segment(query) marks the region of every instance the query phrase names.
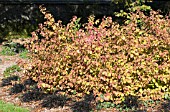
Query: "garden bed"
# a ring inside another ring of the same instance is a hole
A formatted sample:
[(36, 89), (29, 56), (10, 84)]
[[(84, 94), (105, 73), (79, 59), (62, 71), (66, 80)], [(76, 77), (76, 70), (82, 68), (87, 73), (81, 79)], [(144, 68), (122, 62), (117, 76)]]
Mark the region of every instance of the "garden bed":
[(166, 111), (170, 111), (170, 101), (166, 100), (157, 101), (151, 100), (143, 102), (137, 100), (137, 98), (133, 97), (129, 97), (125, 102), (117, 105), (113, 103), (108, 102), (104, 102), (100, 104), (96, 104), (93, 99), (93, 95), (90, 95), (83, 98), (73, 97), (70, 96), (68, 97), (60, 95), (57, 93), (51, 94), (47, 94), (43, 93), (40, 89), (38, 89), (36, 84), (37, 83), (32, 80), (26, 80), (22, 79), (23, 76), (22, 71), (17, 71), (13, 72), (11, 76), (5, 77), (4, 76), (4, 71), (11, 66), (16, 64), (19, 61), (25, 61), (28, 59), (24, 59), (18, 56), (20, 55), (18, 54), (12, 56), (0, 55), (1, 62), (0, 63), (1, 68), (0, 73), (1, 80), (0, 95), (0, 100), (2, 100), (5, 102), (9, 102), (17, 106), (19, 106), (25, 108), (30, 110), (28, 111), (45, 112), (83, 112), (98, 111), (113, 112), (126, 111), (124, 112), (130, 111), (128, 112), (134, 111), (141, 112)]

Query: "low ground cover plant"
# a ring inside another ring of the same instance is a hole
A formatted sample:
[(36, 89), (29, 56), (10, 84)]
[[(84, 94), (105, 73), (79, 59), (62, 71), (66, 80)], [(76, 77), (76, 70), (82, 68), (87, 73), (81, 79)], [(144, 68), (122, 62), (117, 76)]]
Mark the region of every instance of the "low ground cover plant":
[(13, 65), (7, 68), (6, 69), (3, 74), (4, 74), (5, 77), (8, 77), (13, 75), (14, 73), (22, 71), (21, 70), (21, 68), (17, 65)]
[(7, 41), (6, 43), (5, 41), (2, 47), (2, 50), (0, 52), (1, 55), (5, 55), (12, 56), (18, 54), (16, 53), (20, 53), (25, 52), (26, 54), (26, 50), (23, 45), (19, 44), (19, 43)]
[(29, 53), (27, 49), (25, 49), (24, 45), (19, 44), (19, 43), (7, 41), (2, 47), (1, 52), (0, 50), (0, 55), (4, 55), (11, 56), (19, 54), (19, 57), (24, 59), (28, 59), (29, 57)]
[(29, 54), (28, 49), (27, 51), (26, 49), (22, 51), (19, 55), (19, 57), (21, 57), (23, 59), (28, 59), (29, 58)]
[(7, 103), (1, 100), (0, 101), (0, 111), (3, 112), (29, 112), (29, 110), (28, 109), (19, 107), (14, 105), (10, 103)]
[(53, 17), (44, 7), (40, 7), (41, 11), (45, 16), (46, 22), (39, 25), (39, 29), (32, 33), (32, 38), (29, 44), (25, 45), (31, 54), (31, 59), (29, 63), (22, 65), (25, 69), (24, 72), (26, 76), (38, 82), (38, 87), (47, 92), (62, 91), (66, 94), (73, 94), (77, 96), (84, 96), (82, 95), (93, 93), (97, 101), (113, 101), (117, 103), (124, 101), (126, 96), (138, 96), (140, 100), (151, 99), (162, 99), (162, 97), (170, 93), (170, 26), (170, 20), (166, 17), (164, 17), (155, 11), (150, 11), (150, 15), (146, 15), (138, 9), (134, 13), (130, 13), (129, 19), (122, 25), (113, 22), (111, 17), (105, 17), (101, 20), (95, 20), (95, 16), (90, 16), (88, 19), (88, 23), (82, 24), (84, 25), (79, 24), (80, 18), (74, 17), (65, 27), (61, 21), (55, 22)]
[(6, 55), (11, 56), (17, 54), (9, 47), (3, 46), (1, 51), (0, 52), (1, 55)]

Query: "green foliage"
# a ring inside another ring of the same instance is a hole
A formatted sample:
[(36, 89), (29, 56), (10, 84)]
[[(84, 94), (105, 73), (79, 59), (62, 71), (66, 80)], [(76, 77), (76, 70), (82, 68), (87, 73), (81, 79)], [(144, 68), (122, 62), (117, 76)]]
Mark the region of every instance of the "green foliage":
[(29, 112), (29, 110), (28, 109), (19, 107), (14, 105), (10, 103), (5, 103), (4, 101), (0, 100), (0, 111), (3, 112)]
[(16, 22), (10, 22), (12, 23), (5, 22), (7, 23), (2, 23), (0, 26), (0, 30), (2, 33), (0, 35), (0, 39), (4, 40), (8, 40), (22, 38), (29, 38), (30, 36), (30, 32), (34, 30), (35, 29), (36, 29), (34, 26), (28, 23), (24, 25), (25, 27), (24, 29), (23, 25), (15, 23)]
[(101, 102), (97, 104), (96, 109), (99, 110), (107, 108), (107, 109), (110, 108), (118, 109), (116, 110), (119, 111), (127, 112), (136, 111), (141, 109), (141, 107), (142, 105), (144, 110), (144, 108), (146, 109), (150, 107), (153, 107), (161, 104), (161, 101), (159, 100), (153, 100), (151, 99), (143, 101), (137, 101), (137, 102), (132, 100), (131, 98), (128, 102), (125, 102), (120, 104), (116, 104), (113, 102)]
[(13, 65), (13, 66), (6, 68), (6, 69), (3, 74), (4, 74), (5, 77), (9, 77), (9, 76), (13, 75), (13, 73), (21, 71), (21, 68), (17, 65)]
[(25, 31), (27, 30), (22, 31), (24, 32), (20, 32), (8, 31), (8, 34), (0, 35), (0, 36), (4, 36), (5, 38), (2, 39), (6, 40), (16, 39), (23, 38), (30, 38), (30, 35), (27, 33), (30, 33)]
[(24, 49), (26, 50), (24, 50), (18, 55), (22, 58), (25, 59), (29, 58), (28, 53), (29, 53), (28, 50)]
[(169, 93), (165, 93), (164, 98), (166, 100), (170, 100), (170, 94)]
[(77, 18), (75, 16), (65, 27), (60, 20), (56, 24), (51, 14), (47, 12), (45, 8), (41, 7), (41, 11), (45, 16), (46, 22), (39, 25), (39, 29), (32, 33), (32, 41), (26, 46), (29, 50), (31, 54), (31, 59), (29, 63), (23, 65), (25, 69), (25, 75), (30, 78), (38, 82), (38, 86), (47, 92), (52, 92), (56, 90), (61, 90), (68, 94), (73, 93), (78, 96), (82, 96), (91, 92), (96, 96), (96, 100), (101, 102), (106, 101), (115, 101), (116, 104), (124, 101), (126, 96), (130, 95), (134, 96), (138, 96), (142, 99), (160, 99), (165, 92), (170, 92), (170, 50), (169, 43), (170, 45), (170, 34), (168, 31), (170, 24), (169, 18), (164, 18), (157, 12), (151, 11), (149, 17), (139, 10), (134, 13), (130, 13), (129, 23), (122, 26), (112, 21), (112, 17), (105, 17), (101, 20), (95, 20), (94, 16), (90, 16), (88, 19), (88, 23), (83, 24), (81, 28), (75, 29), (76, 25), (75, 22)]
[(103, 102), (101, 103), (100, 103), (95, 107), (99, 110), (103, 108), (113, 108), (117, 106), (113, 103), (111, 102)]
[(146, 4), (144, 3), (148, 1), (146, 0), (134, 0), (136, 1), (130, 0), (112, 0), (112, 2), (120, 5), (124, 5), (123, 6), (124, 9), (129, 8), (131, 8), (137, 6), (142, 6), (144, 4)]
[(2, 46), (2, 50), (0, 52), (1, 55), (6, 55), (10, 56), (15, 55), (18, 53), (22, 53), (22, 51), (24, 55), (24, 51), (26, 55), (26, 50), (23, 45), (21, 45), (18, 43), (7, 41), (9, 42), (7, 42)]
[(0, 52), (1, 55), (6, 55), (11, 56), (16, 54), (16, 52), (14, 52), (11, 48), (7, 46), (3, 46), (1, 51)]
[[(3, 9), (7, 9), (3, 11), (3, 14), (1, 13), (2, 18), (0, 26), (0, 39), (2, 40), (6, 40), (22, 38), (27, 38), (31, 36), (30, 33), (30, 32), (34, 31), (37, 27), (38, 23), (44, 21), (40, 18), (43, 17), (41, 13), (41, 15), (38, 13), (40, 13), (35, 7), (37, 6), (31, 6), (23, 5), (25, 6), (15, 5), (16, 6), (11, 5), (5, 6), (7, 5), (1, 5), (0, 7)], [(9, 10), (15, 12), (12, 14), (7, 14)], [(23, 14), (24, 12), (24, 16)], [(15, 10), (12, 10), (13, 9)]]
[(120, 10), (120, 12), (114, 12), (114, 15), (117, 17), (122, 17), (129, 20), (131, 15), (130, 13), (135, 12), (139, 10), (144, 12), (147, 13), (151, 11), (151, 7), (146, 5), (145, 6), (145, 1), (141, 0), (137, 0), (136, 2), (131, 2), (133, 1), (126, 3), (129, 5), (126, 5), (124, 10)]

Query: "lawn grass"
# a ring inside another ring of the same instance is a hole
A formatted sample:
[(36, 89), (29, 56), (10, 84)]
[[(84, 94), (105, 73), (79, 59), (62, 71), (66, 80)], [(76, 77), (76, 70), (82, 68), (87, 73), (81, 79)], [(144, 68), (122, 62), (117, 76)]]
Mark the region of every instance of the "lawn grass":
[(0, 112), (29, 112), (29, 110), (28, 109), (19, 107), (14, 105), (10, 103), (5, 103), (4, 101), (0, 100)]

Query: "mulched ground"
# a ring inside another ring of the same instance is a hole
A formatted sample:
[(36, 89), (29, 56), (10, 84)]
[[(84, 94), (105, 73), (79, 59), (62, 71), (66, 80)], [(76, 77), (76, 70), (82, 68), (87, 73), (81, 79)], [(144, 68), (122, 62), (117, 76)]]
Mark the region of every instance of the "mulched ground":
[[(13, 76), (6, 78), (3, 77), (3, 72), (6, 68), (11, 66), (17, 63), (17, 61), (26, 61), (22, 59), (17, 55), (13, 56), (0, 56), (0, 100), (4, 100), (4, 101), (13, 103), (14, 104), (22, 107), (27, 108), (32, 112), (90, 112), (90, 111), (95, 109), (95, 107), (96, 103), (95, 103), (93, 95), (88, 95), (81, 99), (74, 97), (67, 97), (62, 95), (58, 93), (50, 94), (46, 94), (41, 91), (36, 85), (36, 82), (35, 82), (30, 79), (26, 80), (22, 78), (24, 74), (22, 72), (18, 73), (14, 73)], [(132, 99), (134, 98), (128, 98), (125, 105), (130, 108), (133, 107), (135, 108), (135, 111), (130, 110), (127, 112), (170, 112), (170, 101), (166, 101), (164, 100), (158, 102), (160, 103), (152, 102), (150, 105), (138, 104), (137, 100)], [(111, 108), (109, 109), (103, 109), (98, 112), (117, 112), (121, 111), (115, 108)], [(20, 81), (17, 80), (21, 79), (20, 80)]]

